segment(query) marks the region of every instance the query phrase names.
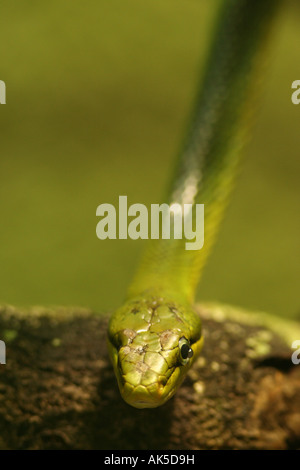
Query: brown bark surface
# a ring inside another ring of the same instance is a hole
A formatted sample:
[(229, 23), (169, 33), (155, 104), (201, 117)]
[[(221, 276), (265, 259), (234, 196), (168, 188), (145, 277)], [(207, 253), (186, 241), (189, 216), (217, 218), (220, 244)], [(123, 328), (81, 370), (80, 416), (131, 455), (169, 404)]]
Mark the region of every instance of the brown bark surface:
[(107, 318), (77, 308), (49, 310), (41, 308), (24, 313), (10, 307), (0, 309), (0, 338), (7, 343), (7, 365), (0, 365), (0, 448), (11, 449), (162, 449), (300, 449), (300, 367), (291, 362), (292, 349), (281, 338), (264, 326), (244, 323), (218, 315), (223, 307), (199, 307), (199, 312), (203, 318), (205, 345), (202, 353), (174, 398), (161, 408), (140, 410), (131, 407), (122, 401), (107, 354), (106, 339)]

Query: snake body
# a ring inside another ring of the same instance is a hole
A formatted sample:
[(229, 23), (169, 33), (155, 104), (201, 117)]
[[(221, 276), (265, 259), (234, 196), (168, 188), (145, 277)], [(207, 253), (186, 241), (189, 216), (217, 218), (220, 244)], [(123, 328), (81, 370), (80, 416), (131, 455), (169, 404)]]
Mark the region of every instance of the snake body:
[(149, 240), (148, 245), (129, 290), (125, 304), (111, 315), (108, 330), (108, 347), (121, 394), (127, 403), (137, 408), (152, 408), (163, 404), (174, 395), (189, 369), (200, 352), (203, 344), (200, 316), (193, 309), (194, 294), (202, 269), (215, 238), (232, 187), (249, 124), (253, 99), (257, 86), (257, 71), (271, 21), (279, 0), (225, 0), (220, 11), (204, 73), (185, 141), (178, 158), (167, 196), (168, 204), (205, 204), (205, 239), (203, 249), (196, 251), (185, 250), (185, 240), (172, 239)]

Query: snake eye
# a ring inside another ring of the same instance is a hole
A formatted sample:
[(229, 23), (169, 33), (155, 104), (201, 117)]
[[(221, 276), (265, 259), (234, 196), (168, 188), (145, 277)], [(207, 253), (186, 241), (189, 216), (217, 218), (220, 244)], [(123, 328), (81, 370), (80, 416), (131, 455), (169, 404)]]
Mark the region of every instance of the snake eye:
[(193, 355), (193, 350), (191, 349), (189, 341), (184, 337), (182, 337), (179, 341), (180, 358), (182, 363), (185, 364), (189, 361), (187, 360), (190, 359)]

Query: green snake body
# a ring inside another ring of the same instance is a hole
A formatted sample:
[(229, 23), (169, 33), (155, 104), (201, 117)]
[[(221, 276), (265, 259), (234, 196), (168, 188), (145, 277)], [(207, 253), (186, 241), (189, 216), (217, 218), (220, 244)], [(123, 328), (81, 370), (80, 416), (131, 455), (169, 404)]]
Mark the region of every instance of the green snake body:
[(108, 331), (108, 347), (121, 394), (125, 401), (136, 408), (149, 408), (161, 405), (174, 395), (186, 374), (201, 350), (203, 343), (200, 317), (193, 309), (194, 295), (201, 271), (215, 238), (228, 198), (236, 172), (246, 130), (249, 126), (250, 103), (256, 90), (256, 70), (260, 60), (261, 52), (278, 0), (226, 0), (221, 10), (200, 91), (195, 102), (195, 107), (188, 133), (178, 160), (167, 199), (169, 203), (192, 204), (203, 203), (205, 208), (205, 234), (204, 247), (197, 251), (184, 250), (186, 240), (170, 239), (151, 240), (130, 287), (126, 303), (111, 316)]

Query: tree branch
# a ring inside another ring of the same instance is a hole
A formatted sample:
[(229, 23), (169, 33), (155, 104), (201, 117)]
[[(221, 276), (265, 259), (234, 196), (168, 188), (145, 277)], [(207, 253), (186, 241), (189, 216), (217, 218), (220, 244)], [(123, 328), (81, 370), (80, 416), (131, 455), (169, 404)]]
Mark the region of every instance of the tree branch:
[[(174, 398), (158, 409), (137, 410), (122, 402), (107, 354), (106, 339), (107, 318), (82, 309), (53, 309), (37, 308), (25, 313), (11, 307), (0, 308), (0, 339), (6, 342), (6, 365), (0, 365), (0, 448), (11, 449), (210, 449), (247, 449), (251, 448), (286, 449), (300, 448), (300, 367), (291, 362), (291, 339), (300, 339), (300, 326), (270, 316), (253, 314), (231, 307), (216, 304), (199, 306), (199, 312), (203, 319), (205, 342), (203, 352)], [(284, 335), (275, 334), (274, 329)]]

